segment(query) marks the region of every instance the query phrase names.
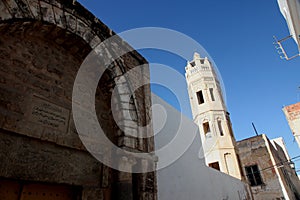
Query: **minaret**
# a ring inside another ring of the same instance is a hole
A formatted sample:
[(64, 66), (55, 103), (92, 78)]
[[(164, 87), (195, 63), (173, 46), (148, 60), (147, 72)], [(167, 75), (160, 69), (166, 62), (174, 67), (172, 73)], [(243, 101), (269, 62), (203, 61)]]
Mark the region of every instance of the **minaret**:
[(242, 178), (237, 154), (235, 148), (235, 144), (236, 142), (232, 130), (229, 114), (227, 111), (223, 97), (221, 87), (213, 66), (207, 57), (201, 58), (199, 54), (195, 52), (193, 61), (187, 63), (185, 70), (191, 107), (194, 121), (199, 127), (200, 134), (206, 163), (209, 166), (239, 179)]

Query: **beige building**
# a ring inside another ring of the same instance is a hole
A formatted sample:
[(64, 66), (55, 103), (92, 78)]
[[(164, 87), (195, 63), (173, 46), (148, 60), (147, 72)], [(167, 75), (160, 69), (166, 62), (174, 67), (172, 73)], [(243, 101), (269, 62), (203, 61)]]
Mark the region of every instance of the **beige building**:
[(283, 111), (285, 115), (291, 130), (295, 138), (295, 140), (298, 144), (300, 148), (300, 102), (298, 102), (298, 103), (283, 107)]
[(205, 157), (206, 165), (237, 178), (242, 180), (237, 153), (235, 147), (236, 142), (232, 130), (229, 114), (227, 111), (223, 97), (220, 84), (212, 64), (208, 58), (201, 58), (199, 54), (195, 53), (192, 61), (187, 63), (185, 70), (188, 89), (194, 122), (199, 126), (200, 135), (203, 149), (203, 156)]
[(255, 200), (275, 200), (279, 199), (290, 200), (296, 200), (300, 199), (300, 182), (294, 169), (294, 165), (291, 161), (282, 138), (278, 138), (270, 141), (265, 134), (249, 138), (237, 142), (237, 146), (243, 171), (251, 188), (252, 195)]

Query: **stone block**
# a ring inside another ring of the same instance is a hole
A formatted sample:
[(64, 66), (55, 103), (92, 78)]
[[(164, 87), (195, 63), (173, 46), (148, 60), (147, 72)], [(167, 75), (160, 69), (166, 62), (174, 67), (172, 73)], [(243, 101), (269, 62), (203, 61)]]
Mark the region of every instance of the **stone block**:
[(23, 13), (22, 12), (19, 8), (17, 4), (14, 0), (9, 0), (4, 2), (4, 0), (2, 0), (2, 3), (5, 4), (5, 5), (11, 14), (14, 18), (21, 18), (23, 17)]
[(40, 5), (38, 0), (27, 0), (29, 8), (34, 18), (40, 20), (42, 19), (42, 13), (41, 15)]
[(60, 1), (54, 0), (43, 0), (46, 1), (50, 4), (54, 6), (59, 8), (63, 8), (63, 7)]
[(72, 32), (76, 32), (77, 26), (77, 18), (73, 15), (71, 13), (65, 12), (66, 19), (67, 25), (67, 29), (71, 31)]
[(138, 136), (137, 129), (135, 128), (133, 128), (125, 126), (124, 127), (120, 127), (121, 129), (122, 130), (123, 130), (124, 135), (127, 136), (137, 138)]
[(0, 20), (4, 20), (12, 18), (12, 16), (9, 12), (7, 8), (3, 2), (1, 3), (0, 4)]
[(22, 12), (24, 17), (27, 18), (31, 18), (33, 17), (30, 11), (29, 6), (26, 0), (15, 0), (15, 1), (18, 5), (19, 8)]
[(83, 188), (82, 196), (82, 200), (105, 200), (104, 198), (103, 191), (99, 188)]
[(86, 31), (82, 37), (86, 42), (86, 43), (90, 44), (91, 40), (92, 41), (94, 37), (98, 37), (97, 36), (93, 34), (91, 29), (89, 27), (88, 31)]
[(118, 141), (118, 146), (124, 146), (129, 148), (136, 149), (137, 147), (137, 139), (135, 138), (123, 136), (119, 138)]
[(102, 41), (101, 40), (98, 36), (97, 36), (93, 37), (93, 38), (89, 43), (92, 49), (96, 48)]
[(55, 7), (53, 7), (54, 16), (55, 16), (56, 25), (64, 29), (68, 28), (67, 27), (67, 25), (66, 16), (64, 15), (64, 11), (62, 9)]
[(80, 19), (77, 19), (77, 27), (76, 34), (82, 38), (83, 38), (85, 34), (87, 31), (91, 31), (87, 24)]
[(40, 8), (42, 16), (42, 18), (43, 20), (48, 22), (51, 23), (55, 24), (55, 18), (54, 13), (52, 7), (53, 6), (49, 4), (42, 1), (40, 1)]

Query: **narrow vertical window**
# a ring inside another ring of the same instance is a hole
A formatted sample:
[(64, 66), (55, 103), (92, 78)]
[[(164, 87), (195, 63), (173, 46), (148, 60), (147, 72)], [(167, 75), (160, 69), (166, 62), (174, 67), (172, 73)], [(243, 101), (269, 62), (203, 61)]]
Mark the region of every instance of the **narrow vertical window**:
[(197, 95), (198, 103), (199, 105), (204, 103), (204, 99), (202, 91), (201, 90), (196, 93)]
[(218, 127), (220, 134), (220, 136), (224, 136), (224, 132), (223, 132), (221, 120), (218, 120), (217, 124), (218, 122)]
[(215, 101), (213, 90), (213, 88), (209, 88), (211, 99), (213, 101)]
[(203, 130), (206, 137), (211, 137), (211, 132), (209, 124), (209, 122), (205, 122), (204, 124), (203, 122)]

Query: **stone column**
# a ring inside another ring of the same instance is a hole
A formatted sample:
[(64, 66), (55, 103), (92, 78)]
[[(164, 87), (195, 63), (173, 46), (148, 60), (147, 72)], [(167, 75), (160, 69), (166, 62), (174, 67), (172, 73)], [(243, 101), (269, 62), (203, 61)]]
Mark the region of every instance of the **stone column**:
[(133, 193), (132, 174), (132, 168), (136, 163), (135, 159), (131, 158), (127, 156), (122, 156), (119, 162), (119, 171), (117, 175), (117, 179), (115, 183), (115, 188), (117, 192), (118, 190), (117, 194), (113, 194), (114, 198), (118, 200), (132, 200), (133, 198)]

